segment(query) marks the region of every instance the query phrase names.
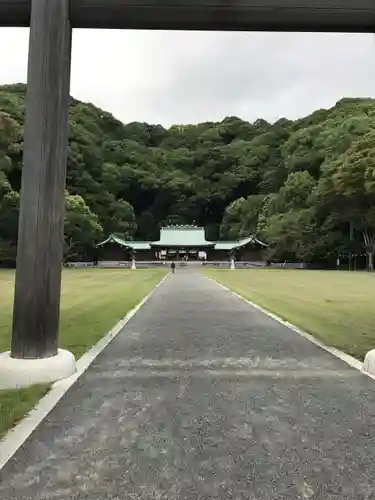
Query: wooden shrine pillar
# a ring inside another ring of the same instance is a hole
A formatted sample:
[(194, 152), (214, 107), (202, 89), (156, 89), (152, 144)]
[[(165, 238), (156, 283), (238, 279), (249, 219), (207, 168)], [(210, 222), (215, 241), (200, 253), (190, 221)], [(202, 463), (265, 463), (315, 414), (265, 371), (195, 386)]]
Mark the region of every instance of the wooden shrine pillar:
[(52, 357), (58, 353), (58, 342), (61, 276), (63, 248), (64, 194), (66, 174), (71, 51), (71, 38), (72, 32), (69, 18), (70, 0), (32, 0), (30, 29), (26, 113), (18, 243), (11, 351), (11, 357), (21, 359), (36, 359)]

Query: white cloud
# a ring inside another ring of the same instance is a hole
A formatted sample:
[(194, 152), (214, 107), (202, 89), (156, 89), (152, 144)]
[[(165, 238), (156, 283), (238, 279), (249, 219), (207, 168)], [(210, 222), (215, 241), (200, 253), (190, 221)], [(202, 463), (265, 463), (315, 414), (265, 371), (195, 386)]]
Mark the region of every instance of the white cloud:
[[(330, 106), (343, 96), (375, 96), (375, 38), (371, 35), (264, 33), (239, 33), (75, 30), (73, 38), (73, 52), (71, 93), (76, 98), (93, 103), (109, 111), (124, 122), (136, 120), (165, 124), (218, 120), (227, 115), (236, 115), (249, 120), (261, 117), (272, 121), (283, 115), (292, 118), (304, 115), (317, 108)], [(0, 84), (26, 81), (28, 29), (0, 29)]]

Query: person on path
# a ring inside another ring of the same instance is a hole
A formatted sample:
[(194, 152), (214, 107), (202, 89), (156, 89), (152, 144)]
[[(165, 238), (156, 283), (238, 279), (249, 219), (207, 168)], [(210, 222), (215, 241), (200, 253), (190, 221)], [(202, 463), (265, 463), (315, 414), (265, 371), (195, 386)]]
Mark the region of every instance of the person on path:
[(173, 275), (175, 273), (175, 269), (176, 267), (175, 262), (172, 262), (171, 264), (171, 268)]

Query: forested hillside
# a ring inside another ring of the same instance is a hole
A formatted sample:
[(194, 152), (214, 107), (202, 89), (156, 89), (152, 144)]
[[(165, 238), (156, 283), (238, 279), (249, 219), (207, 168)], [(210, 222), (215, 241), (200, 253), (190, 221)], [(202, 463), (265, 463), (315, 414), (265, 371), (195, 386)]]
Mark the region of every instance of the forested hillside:
[[(346, 251), (375, 253), (375, 101), (368, 99), (344, 99), (328, 110), (318, 110), (308, 117), (294, 121), (283, 119), (272, 125), (261, 119), (252, 124), (235, 117), (228, 117), (218, 124), (209, 122), (196, 125), (177, 125), (170, 128), (142, 123), (123, 124), (108, 113), (93, 106), (71, 99), (67, 183), (66, 188), (65, 257), (88, 258), (94, 242), (111, 232), (130, 238), (146, 240), (158, 237), (158, 228), (165, 223), (206, 225), (208, 239), (234, 239), (255, 232), (270, 245), (269, 254), (272, 259), (293, 259), (322, 262)], [(0, 261), (15, 258), (18, 210), (22, 161), (25, 85), (0, 86)]]

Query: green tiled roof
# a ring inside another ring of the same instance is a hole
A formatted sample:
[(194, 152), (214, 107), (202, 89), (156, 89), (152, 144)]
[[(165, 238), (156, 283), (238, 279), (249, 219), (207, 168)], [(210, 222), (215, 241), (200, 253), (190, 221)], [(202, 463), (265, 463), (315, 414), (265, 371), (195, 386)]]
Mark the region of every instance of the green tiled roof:
[(223, 241), (221, 242), (217, 242), (215, 245), (215, 250), (224, 250), (228, 251), (234, 249), (237, 243), (238, 242)]
[(149, 250), (155, 246), (165, 248), (179, 248), (177, 247), (188, 248), (194, 247), (196, 248), (213, 247), (218, 250), (223, 250), (228, 251), (240, 248), (250, 243), (257, 244), (266, 247), (267, 245), (259, 240), (254, 236), (250, 236), (241, 240), (229, 242), (230, 241), (213, 242), (207, 241), (205, 237), (205, 229), (197, 226), (169, 226), (161, 229), (159, 241), (153, 242), (127, 241), (113, 234), (112, 234), (105, 240), (97, 245), (98, 247), (110, 243), (114, 243), (126, 248), (130, 248), (134, 250)]
[(254, 243), (260, 245), (264, 247), (268, 246), (267, 245), (259, 240), (253, 235), (246, 238), (242, 239), (238, 241), (231, 242), (227, 241), (217, 242), (215, 245), (215, 249), (218, 250), (232, 250), (240, 248), (247, 245), (251, 243), (254, 244)]
[(126, 248), (130, 248), (136, 250), (149, 250), (151, 247), (149, 242), (131, 241), (127, 241), (115, 235), (111, 234), (107, 239), (97, 245), (98, 246), (102, 246), (108, 243), (114, 243)]
[(168, 247), (201, 247), (214, 246), (215, 242), (207, 241), (205, 237), (205, 229), (197, 226), (167, 226), (169, 227), (162, 228), (160, 232), (160, 240), (150, 244), (153, 246)]

